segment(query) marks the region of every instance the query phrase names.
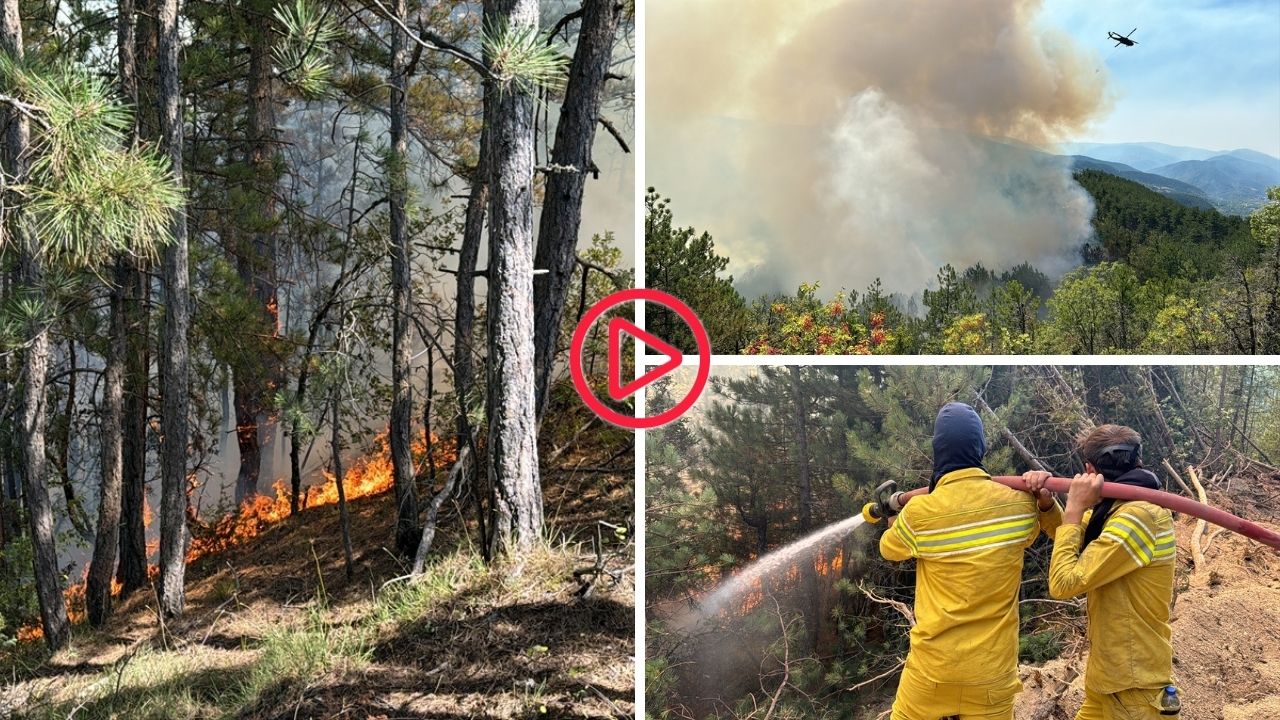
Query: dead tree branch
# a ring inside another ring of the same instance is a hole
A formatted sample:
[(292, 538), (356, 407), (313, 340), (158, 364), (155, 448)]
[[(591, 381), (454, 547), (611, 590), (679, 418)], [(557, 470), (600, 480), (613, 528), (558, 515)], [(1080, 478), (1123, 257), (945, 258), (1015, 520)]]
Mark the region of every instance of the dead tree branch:
[[(1192, 574), (1198, 574), (1206, 562), (1201, 544), (1201, 538), (1207, 527), (1207, 522), (1200, 518), (1192, 532), (1191, 545), (1194, 570)], [(1207, 504), (1206, 494), (1195, 467), (1188, 466), (1187, 471), (1196, 490), (1199, 501)]]
[(905, 618), (909, 627), (914, 627), (916, 622), (913, 610), (903, 602), (883, 597), (866, 587), (861, 581), (858, 585), (859, 590), (870, 600), (875, 603), (888, 606), (894, 609)]

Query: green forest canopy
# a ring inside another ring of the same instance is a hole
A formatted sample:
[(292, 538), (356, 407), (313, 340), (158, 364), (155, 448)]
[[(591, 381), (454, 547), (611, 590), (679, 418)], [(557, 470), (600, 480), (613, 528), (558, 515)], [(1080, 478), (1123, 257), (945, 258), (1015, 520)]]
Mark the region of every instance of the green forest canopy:
[[(1201, 354), (1270, 354), (1280, 352), (1280, 187), (1268, 190), (1268, 203), (1246, 218), (1185, 206), (1135, 183), (1100, 171), (1083, 170), (1074, 177), (1095, 201), (1094, 238), (1079, 249), (1082, 264), (1055, 282), (1027, 263), (996, 271), (978, 264), (960, 270), (948, 264), (939, 269), (936, 285), (910, 298), (885, 293), (878, 279), (862, 292), (843, 288), (830, 297), (822, 297), (816, 284), (802, 284), (794, 294), (745, 299), (733, 288), (733, 278), (724, 274), (730, 258), (717, 253), (711, 233), (676, 226), (670, 201), (651, 188), (646, 198), (646, 286), (665, 290), (687, 301), (704, 322), (716, 353), (785, 354), (1084, 354), (1107, 353)], [(650, 316), (650, 325), (691, 350), (688, 333), (671, 314), (657, 308)]]

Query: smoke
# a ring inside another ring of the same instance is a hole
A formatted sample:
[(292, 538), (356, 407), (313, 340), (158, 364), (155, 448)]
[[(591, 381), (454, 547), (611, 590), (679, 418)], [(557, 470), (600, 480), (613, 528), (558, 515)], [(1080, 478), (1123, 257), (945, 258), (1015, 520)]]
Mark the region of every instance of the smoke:
[(664, 0), (648, 4), (648, 181), (674, 200), (678, 219), (710, 231), (730, 257), (739, 289), (749, 296), (768, 291), (793, 291), (800, 282), (820, 281), (828, 292), (841, 287), (860, 289), (879, 276), (889, 290), (914, 292), (929, 282), (943, 263), (1003, 268), (1027, 261), (1054, 275), (1074, 265), (1077, 248), (1090, 236), (1091, 201), (1071, 178), (1069, 166), (1037, 151), (1074, 135), (1108, 107), (1104, 77), (1097, 62), (1061, 33), (1037, 25), (1038, 0), (976, 0), (939, 3), (862, 0), (780, 3), (769, 0), (706, 0), (694, 4)]

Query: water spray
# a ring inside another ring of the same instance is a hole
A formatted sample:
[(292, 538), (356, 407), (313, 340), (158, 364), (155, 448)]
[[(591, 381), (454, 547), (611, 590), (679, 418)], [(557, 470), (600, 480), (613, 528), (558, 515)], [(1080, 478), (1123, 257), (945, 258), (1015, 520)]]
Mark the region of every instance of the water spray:
[[(1104, 481), (1101, 491), (1101, 497), (1123, 500), (1140, 500), (1152, 503), (1170, 510), (1198, 518), (1262, 543), (1280, 552), (1280, 534), (1222, 510), (1173, 493)], [(867, 523), (875, 523), (897, 514), (911, 498), (928, 493), (928, 487), (923, 487), (908, 491), (898, 491), (896, 481), (890, 480), (876, 487), (874, 500), (863, 507), (861, 515)], [(992, 480), (1016, 490), (1028, 491), (1022, 476), (992, 476)], [(1071, 479), (1050, 476), (1045, 483), (1045, 488), (1056, 493), (1068, 493)]]

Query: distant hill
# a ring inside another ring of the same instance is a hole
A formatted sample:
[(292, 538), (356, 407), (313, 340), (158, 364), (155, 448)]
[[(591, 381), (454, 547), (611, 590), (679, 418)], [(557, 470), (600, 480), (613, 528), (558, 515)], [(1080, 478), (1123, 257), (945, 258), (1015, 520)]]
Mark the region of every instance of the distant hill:
[[(1246, 215), (1265, 203), (1265, 188), (1280, 184), (1280, 159), (1257, 151), (1246, 149), (1219, 151), (1149, 142), (1139, 143), (1066, 143), (1061, 148), (1076, 158), (1087, 157), (1092, 163), (1077, 163), (1076, 168), (1097, 169), (1137, 181), (1156, 191), (1185, 204), (1199, 207), (1203, 204), (1195, 196), (1207, 198), (1220, 211), (1237, 215)], [(1196, 188), (1196, 193), (1171, 182), (1177, 181)], [(1151, 176), (1168, 177), (1170, 182), (1155, 180)], [(1102, 163), (1110, 163), (1121, 167), (1106, 168)], [(1146, 173), (1142, 177), (1133, 173)]]
[(1280, 173), (1280, 158), (1273, 157), (1259, 152), (1247, 149), (1238, 149), (1225, 154), (1225, 155), (1239, 158), (1253, 162), (1258, 163), (1274, 170)]
[(1237, 214), (1246, 214), (1263, 203), (1268, 187), (1280, 185), (1280, 162), (1259, 153), (1254, 154), (1273, 161), (1274, 165), (1254, 161), (1236, 154), (1219, 155), (1203, 160), (1187, 160), (1156, 168), (1153, 173), (1186, 182), (1199, 188), (1208, 196), (1214, 200), (1219, 209)]
[(1139, 183), (1148, 188), (1186, 206), (1204, 209), (1213, 209), (1215, 205), (1205, 192), (1194, 184), (1162, 175), (1143, 172), (1127, 165), (1115, 162), (1109, 162), (1086, 156), (1078, 155), (1070, 157), (1074, 170), (1096, 170), (1104, 172)]
[(1065, 154), (1084, 155), (1105, 161), (1124, 164), (1141, 171), (1150, 171), (1157, 167), (1188, 160), (1201, 160), (1222, 153), (1199, 148), (1176, 146), (1152, 142), (1140, 143), (1066, 143), (1062, 145), (1062, 150)]

